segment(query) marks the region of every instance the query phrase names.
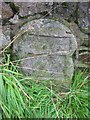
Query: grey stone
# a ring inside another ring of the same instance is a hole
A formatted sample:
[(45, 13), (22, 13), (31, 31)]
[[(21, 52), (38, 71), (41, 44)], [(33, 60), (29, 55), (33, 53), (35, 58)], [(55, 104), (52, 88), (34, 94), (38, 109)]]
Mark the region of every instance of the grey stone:
[(4, 34), (0, 33), (0, 48), (4, 47), (2, 46), (6, 44), (6, 36), (5, 38)]
[[(17, 38), (13, 45), (13, 52), (17, 57), (18, 59), (22, 59), (20, 62), (20, 66), (22, 71), (25, 73), (35, 77), (38, 80), (58, 80), (62, 82), (59, 82), (63, 84), (63, 85), (68, 87), (70, 85), (74, 70), (74, 66), (72, 58), (72, 56), (77, 47), (77, 45), (76, 38), (66, 26), (57, 21), (56, 21), (49, 19), (38, 19), (40, 20), (35, 20), (31, 22), (28, 23), (21, 28), (21, 33), (22, 35)], [(23, 35), (22, 32), (26, 30), (26, 31)]]
[(84, 29), (88, 29), (89, 25), (89, 15), (88, 11), (89, 7), (89, 3), (87, 2), (83, 3), (83, 2), (79, 4), (79, 16), (78, 20), (79, 18), (79, 23), (80, 27)]
[(0, 27), (0, 50), (8, 44), (8, 41), (3, 33), (2, 34), (2, 29)]
[(2, 33), (5, 35), (6, 39), (5, 45), (6, 43), (6, 45), (11, 41), (10, 36), (11, 32), (10, 34), (11, 31), (10, 28), (11, 30), (10, 25), (4, 25), (6, 26), (2, 26)]
[[(75, 36), (78, 44), (78, 47), (80, 47), (80, 45), (84, 44), (86, 47), (88, 43), (88, 35), (83, 33), (84, 32), (81, 32), (77, 24), (73, 22), (71, 22), (71, 24), (70, 22), (68, 26), (69, 28)], [(67, 27), (67, 24), (66, 25)]]
[(2, 5), (2, 19), (7, 19), (13, 16), (13, 12), (9, 5), (3, 2)]
[(19, 22), (19, 18), (18, 15), (14, 15), (14, 17), (9, 20), (12, 24), (15, 24)]
[(19, 6), (20, 10), (19, 11), (19, 15), (22, 17), (29, 15), (33, 15), (34, 13), (38, 13), (42, 12), (46, 10), (46, 11), (50, 12), (52, 8), (52, 5), (48, 2), (49, 3), (45, 2), (25, 2), (27, 3), (21, 2), (15, 2), (15, 4)]
[[(44, 11), (48, 11), (49, 15), (48, 18), (51, 17), (51, 14), (54, 18), (55, 16), (56, 14), (64, 19), (65, 19), (71, 22), (71, 21), (75, 21), (76, 19), (76, 15), (78, 18), (78, 23), (79, 27), (80, 27), (84, 30), (89, 32), (88, 28), (89, 24), (88, 13), (89, 15), (89, 2), (80, 2), (78, 5), (78, 10), (77, 12), (79, 13), (76, 13), (77, 6), (77, 2), (55, 2), (57, 3), (51, 2), (31, 2), (27, 1), (29, 2), (24, 3), (26, 2), (14, 2), (17, 7), (18, 5), (19, 9), (19, 13), (18, 13), (21, 17), (25, 17), (29, 15), (30, 16), (34, 15), (34, 13), (38, 14), (39, 13), (43, 13)], [(11, 11), (9, 6), (7, 4), (3, 3), (4, 5), (2, 6), (6, 7), (5, 9), (7, 9), (8, 6), (9, 8), (8, 7), (8, 11), (4, 12), (6, 11), (3, 9), (3, 16), (7, 17), (9, 16), (10, 18), (11, 14)], [(45, 13), (43, 16), (45, 17)], [(9, 12), (8, 13), (8, 14), (5, 13)], [(55, 15), (54, 14), (55, 12)]]

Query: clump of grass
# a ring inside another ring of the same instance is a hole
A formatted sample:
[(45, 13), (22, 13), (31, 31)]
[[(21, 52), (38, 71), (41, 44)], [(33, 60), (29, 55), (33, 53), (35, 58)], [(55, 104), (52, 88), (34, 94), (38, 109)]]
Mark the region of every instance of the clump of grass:
[(23, 116), (25, 105), (23, 98), (23, 96), (27, 97), (27, 96), (29, 97), (25, 91), (23, 86), (22, 85), (19, 81), (19, 79), (20, 79), (22, 75), (18, 73), (18, 71), (16, 67), (11, 61), (10, 63), (10, 57), (8, 54), (7, 61), (5, 62), (6, 64), (6, 66), (2, 67), (2, 75), (3, 91), (2, 89), (3, 93), (1, 95), (1, 107), (5, 116), (6, 117), (8, 118), (13, 117), (14, 114), (16, 117), (25, 117)]
[[(70, 91), (66, 93), (58, 93), (54, 90), (53, 89), (51, 85), (51, 88), (48, 87), (43, 84), (44, 81), (39, 83), (36, 82), (34, 78), (35, 77), (25, 76), (19, 73), (17, 68), (18, 64), (16, 65), (17, 64), (14, 65), (10, 60), (10, 55), (8, 55), (7, 59), (5, 62), (6, 65), (4, 66), (3, 64), (2, 69), (2, 80), (1, 78), (2, 84), (2, 88), (0, 92), (0, 105), (2, 110), (1, 117), (6, 118), (89, 118), (89, 114), (90, 110), (88, 104), (89, 100), (88, 99), (88, 88), (89, 80), (88, 76), (84, 75), (84, 73), (79, 71), (79, 72), (75, 74), (75, 77), (73, 82), (70, 88)], [(64, 97), (63, 98), (60, 96), (64, 95)]]

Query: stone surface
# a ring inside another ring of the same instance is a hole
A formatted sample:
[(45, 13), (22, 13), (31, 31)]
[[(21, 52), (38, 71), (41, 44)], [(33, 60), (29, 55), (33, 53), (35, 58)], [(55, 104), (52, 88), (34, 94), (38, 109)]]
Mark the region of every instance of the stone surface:
[(73, 22), (70, 22), (68, 25), (69, 28), (75, 36), (78, 44), (78, 48), (79, 47), (83, 44), (87, 45), (88, 43), (88, 35), (81, 32), (77, 24)]
[[(45, 16), (45, 12), (46, 10), (49, 14), (48, 17), (53, 16), (54, 18), (54, 13), (63, 18), (64, 19), (65, 19), (71, 22), (72, 21), (76, 21), (76, 20), (78, 16), (78, 23), (79, 27), (80, 27), (84, 30), (82, 31), (86, 30), (85, 31), (87, 30), (89, 32), (88, 28), (89, 24), (89, 18), (88, 20), (89, 14), (89, 2), (78, 2), (80, 3), (76, 2), (55, 2), (57, 3), (51, 2), (26, 2), (26, 3), (22, 1), (23, 2), (14, 2), (14, 4), (15, 10), (14, 8), (10, 8), (13, 6), (10, 6), (10, 3), (7, 4), (3, 2), (2, 9), (2, 15), (3, 19), (5, 18), (9, 18), (13, 16), (14, 12), (16, 15), (16, 12), (15, 12), (18, 6), (18, 9), (17, 14), (22, 17), (24, 17), (30, 15), (31, 15), (31, 16), (35, 14), (35, 13), (37, 14), (39, 13), (44, 15), (42, 16)], [(78, 3), (78, 7), (77, 5)], [(13, 11), (11, 10), (13, 9)]]
[[(5, 47), (5, 46), (9, 44), (10, 40), (10, 39), (3, 34), (3, 30), (1, 25), (0, 27), (0, 50)], [(9, 36), (10, 36), (10, 35), (9, 34)]]
[(0, 3), (0, 25), (2, 24), (2, 20), (1, 22), (2, 16), (2, 3)]
[(9, 5), (4, 3), (3, 1), (2, 6), (2, 19), (7, 19), (12, 17), (13, 16), (13, 12)]
[[(11, 32), (10, 28), (11, 30), (10, 25), (4, 25), (6, 26), (2, 26), (2, 33), (5, 35), (6, 39), (6, 44), (8, 44), (11, 40), (10, 38)], [(5, 42), (5, 41), (4, 40), (4, 42)]]
[(80, 28), (88, 29), (89, 25), (89, 13), (88, 12), (89, 6), (88, 2), (84, 2), (86, 3), (80, 3), (79, 6), (79, 14), (78, 12), (79, 16), (79, 25), (82, 27)]
[(21, 2), (16, 2), (15, 4), (19, 6), (20, 10), (19, 11), (19, 15), (22, 17), (29, 15), (33, 15), (35, 13), (40, 13), (44, 11), (46, 11), (50, 12), (52, 8), (52, 5), (48, 2), (49, 3), (45, 2), (25, 2), (27, 3)]
[[(90, 31), (88, 28), (89, 24), (89, 2), (52, 2), (32, 2), (22, 2), (24, 1), (18, 2), (14, 1), (14, 2), (11, 6), (11, 4), (10, 2), (4, 3), (3, 1), (3, 6), (1, 2), (0, 4), (0, 8), (1, 8), (0, 14), (0, 24), (7, 25), (5, 26), (4, 27), (4, 33), (6, 37), (10, 38), (12, 35), (12, 37), (17, 34), (21, 26), (28, 21), (30, 21), (41, 18), (46, 18), (57, 19), (61, 22), (65, 21), (65, 25), (69, 27), (69, 28), (75, 36), (78, 44), (78, 49), (77, 55), (78, 57), (76, 58), (80, 58), (81, 61), (81, 57), (79, 57), (79, 52), (82, 52), (78, 50), (80, 49), (79, 48), (81, 45), (89, 47), (90, 45), (90, 43), (88, 39), (88, 35)], [(9, 34), (8, 30), (6, 30), (9, 23), (10, 23), (11, 29), (11, 36), (7, 35), (8, 34)], [(77, 18), (78, 21), (77, 25), (75, 22)], [(2, 19), (3, 17), (3, 20), (1, 20)], [(78, 3), (78, 7), (77, 5)], [(61, 19), (63, 20), (60, 20)], [(66, 25), (67, 24), (69, 25)]]
[[(60, 80), (63, 85), (66, 86), (70, 85), (74, 70), (73, 59), (72, 61), (72, 56), (77, 47), (77, 43), (75, 38), (74, 36), (68, 28), (64, 25), (57, 21), (52, 20), (48, 19), (38, 19), (40, 20), (35, 20), (26, 24), (21, 28), (21, 32), (22, 35), (18, 37), (18, 39), (14, 42), (13, 47), (13, 52), (17, 57), (19, 59), (24, 59), (20, 61), (20, 66), (24, 72), (24, 73), (35, 76), (37, 78), (35, 79), (48, 80)], [(26, 30), (28, 31), (23, 34), (22, 33), (24, 31)]]
[(82, 62), (87, 63), (90, 65), (90, 53), (88, 52), (84, 52), (84, 53), (79, 55), (79, 58)]
[(49, 18), (51, 14), (54, 18), (55, 15), (53, 14), (57, 14), (57, 16), (59, 16), (64, 19), (68, 20), (69, 22), (73, 21), (77, 21), (76, 20), (78, 16), (78, 23), (79, 27), (83, 28), (84, 30), (88, 29), (89, 23), (89, 18), (88, 20), (89, 14), (88, 16), (89, 3), (87, 2), (80, 2), (82, 3), (78, 2), (80, 3), (76, 2), (55, 2), (57, 3), (51, 2), (26, 2), (27, 3), (21, 2), (15, 2), (15, 4), (19, 6), (20, 10), (19, 11), (19, 15), (22, 17), (29, 15), (33, 15), (35, 13), (39, 14), (38, 13), (44, 14), (42, 15), (45, 16), (44, 11), (47, 11), (49, 13), (49, 17), (48, 15)]

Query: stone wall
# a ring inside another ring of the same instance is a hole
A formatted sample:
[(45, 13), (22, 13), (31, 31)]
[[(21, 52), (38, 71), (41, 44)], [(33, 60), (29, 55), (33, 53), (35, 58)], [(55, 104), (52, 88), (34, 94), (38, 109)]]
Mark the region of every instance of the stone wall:
[[(7, 3), (2, 3), (2, 15), (1, 13), (3, 26), (3, 31), (5, 35), (8, 39), (8, 40), (12, 39), (12, 37), (16, 35), (20, 29), (21, 26), (27, 22), (30, 21), (37, 19), (44, 18), (48, 18), (52, 19), (57, 20), (64, 24), (68, 27), (69, 27), (73, 34), (76, 36), (78, 45), (77, 56), (76, 54), (77, 59), (80, 61), (78, 64), (76, 60), (76, 66), (83, 66), (82, 62), (83, 63), (87, 63), (89, 64), (90, 59), (90, 55), (89, 51), (90, 51), (88, 47), (89, 47), (90, 43), (88, 39), (89, 31), (88, 26), (89, 28), (89, 16), (88, 18), (89, 12), (89, 2), (54, 2), (44, 2), (40, 3), (34, 2), (36, 3), (20, 2), (5, 2)], [(10, 30), (12, 31), (9, 31)]]
[[(36, 22), (34, 21), (43, 19), (48, 19), (52, 21), (59, 22), (60, 25), (65, 27), (67, 28), (61, 31), (63, 32), (59, 31), (57, 32), (61, 35), (57, 34), (54, 36), (53, 37), (57, 36), (58, 37), (65, 35), (73, 35), (72, 39), (74, 39), (74, 37), (78, 44), (78, 48), (76, 50), (76, 45), (74, 46), (73, 44), (73, 48), (75, 48), (72, 55), (68, 57), (64, 58), (66, 56), (60, 55), (60, 60), (58, 56), (59, 55), (55, 56), (53, 54), (53, 57), (51, 56), (56, 63), (62, 63), (66, 66), (63, 68), (67, 68), (67, 72), (65, 72), (65, 75), (62, 76), (63, 79), (65, 76), (69, 76), (71, 82), (71, 79), (73, 75), (74, 70), (74, 66), (72, 58), (73, 56), (75, 65), (78, 68), (87, 68), (89, 65), (90, 58), (90, 54), (89, 45), (90, 45), (88, 35), (90, 34), (89, 27), (89, 22), (88, 18), (89, 12), (88, 14), (89, 8), (89, 3), (87, 2), (82, 3), (78, 2), (49, 2), (36, 3), (20, 2), (3, 2), (2, 5), (2, 13), (0, 13), (0, 20), (2, 23), (1, 27), (2, 31), (1, 36), (3, 36), (3, 40), (2, 38), (0, 38), (1, 40), (0, 49), (2, 49), (6, 47), (10, 42), (22, 33), (23, 26), (26, 27), (24, 30), (30, 29), (31, 30), (37, 29), (30, 23)], [(36, 48), (32, 48), (32, 44), (34, 44), (33, 41), (37, 38), (39, 39), (37, 40), (41, 40), (41, 37), (38, 37), (38, 36), (37, 32), (34, 31), (36, 35), (37, 35), (37, 37), (30, 37), (30, 35), (26, 33), (26, 37), (25, 38), (25, 33), (22, 38), (20, 39), (24, 41), (26, 38), (26, 42), (18, 42), (16, 45), (16, 42), (13, 42), (13, 44), (10, 44), (9, 48), (10, 46), (12, 57), (14, 54), (17, 55), (13, 57), (15, 59), (14, 57), (19, 56), (19, 59), (25, 57), (29, 56), (29, 54), (31, 58), (34, 53), (37, 57), (36, 52)], [(48, 57), (41, 57), (39, 61), (39, 59), (33, 59), (33, 64), (31, 59), (31, 61), (26, 61), (21, 63), (21, 67), (26, 67), (27, 65), (33, 69), (34, 64), (36, 64), (38, 62), (42, 61), (46, 62), (47, 61)], [(66, 43), (62, 42), (62, 40), (65, 41), (64, 39), (60, 40), (61, 42), (55, 42), (55, 44), (52, 38), (47, 39), (47, 40), (51, 39), (51, 41), (53, 41), (54, 46), (53, 45), (51, 49), (50, 47), (51, 45), (50, 45), (43, 46), (43, 48), (48, 48), (49, 52), (46, 50), (47, 51), (46, 55), (51, 53), (52, 54), (54, 50), (54, 47), (56, 48), (61, 43), (63, 47)], [(64, 74), (61, 69), (62, 67), (62, 65), (56, 67), (56, 70), (53, 71), (53, 65), (52, 67), (51, 63), (47, 62), (48, 63), (45, 68), (46, 69), (49, 71), (51, 67), (53, 74), (57, 71), (57, 68), (59, 71), (60, 69), (62, 74)], [(42, 36), (45, 31), (45, 36), (52, 36), (56, 31), (55, 29), (53, 33), (53, 30), (46, 32), (44, 27), (44, 31), (39, 34)], [(47, 43), (47, 41), (44, 41), (44, 43), (42, 41), (42, 44), (39, 42), (39, 43), (40, 48), (42, 45)], [(65, 64), (63, 62), (63, 58), (68, 63), (67, 65)], [(39, 26), (40, 25), (36, 24), (37, 28), (38, 32), (39, 32)], [(37, 53), (38, 55), (43, 54), (38, 52), (41, 51), (41, 48), (40, 49)], [(37, 66), (37, 69), (39, 70), (41, 69), (38, 69), (43, 67)], [(68, 75), (70, 74), (68, 70), (72, 71), (71, 72), (71, 76)], [(33, 71), (27, 70), (27, 74), (29, 71), (29, 73)], [(28, 49), (28, 45), (29, 43), (29, 48), (31, 47), (32, 49)], [(30, 39), (32, 41), (32, 43), (29, 42)], [(35, 52), (29, 52), (33, 50)], [(59, 29), (62, 29), (62, 27), (60, 28), (59, 26)], [(29, 66), (31, 62), (31, 64), (33, 65)], [(50, 44), (52, 44), (52, 42), (50, 42)], [(20, 47), (23, 46), (24, 44), (24, 47)], [(69, 49), (72, 49), (72, 45), (71, 48)], [(26, 25), (29, 24), (29, 26)], [(51, 34), (48, 33), (51, 32)], [(20, 40), (18, 39), (17, 39), (18, 41)], [(17, 51), (21, 50), (20, 51), (20, 52)], [(69, 66), (70, 64), (71, 66), (71, 67)], [(57, 57), (57, 61), (56, 59)]]

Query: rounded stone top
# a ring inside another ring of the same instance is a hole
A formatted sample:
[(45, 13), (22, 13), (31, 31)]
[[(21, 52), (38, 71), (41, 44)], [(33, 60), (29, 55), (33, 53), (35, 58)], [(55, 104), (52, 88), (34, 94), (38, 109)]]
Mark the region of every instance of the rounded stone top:
[[(74, 36), (68, 27), (67, 27), (63, 24), (58, 21), (57, 21), (50, 19), (37, 19), (39, 20), (34, 20), (27, 23), (21, 27), (21, 30), (28, 30), (28, 36), (32, 35), (37, 37), (38, 38), (42, 40), (44, 37), (44, 41), (46, 39), (48, 39), (48, 44), (50, 40), (54, 42), (50, 43), (54, 45), (53, 48), (54, 49), (58, 48), (60, 52), (61, 50), (62, 52), (59, 53), (63, 53), (63, 50), (65, 54), (65, 52), (71, 56), (76, 49), (77, 48), (77, 44), (75, 36)], [(57, 45), (56, 47), (57, 44), (63, 47), (61, 49), (59, 46), (59, 49)], [(56, 50), (52, 50), (52, 52), (55, 51), (53, 52), (57, 52)]]
[[(65, 36), (69, 37), (69, 34), (73, 35), (72, 34), (68, 27), (67, 27), (58, 21), (57, 21), (50, 19), (37, 19), (39, 20), (34, 20), (27, 23), (20, 29), (24, 30), (22, 29), (27, 29), (36, 30), (34, 32), (38, 33), (37, 32), (40, 34), (45, 35), (48, 34), (46, 35), (60, 36)], [(72, 36), (72, 37), (76, 38), (73, 36)]]

